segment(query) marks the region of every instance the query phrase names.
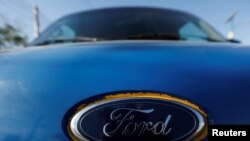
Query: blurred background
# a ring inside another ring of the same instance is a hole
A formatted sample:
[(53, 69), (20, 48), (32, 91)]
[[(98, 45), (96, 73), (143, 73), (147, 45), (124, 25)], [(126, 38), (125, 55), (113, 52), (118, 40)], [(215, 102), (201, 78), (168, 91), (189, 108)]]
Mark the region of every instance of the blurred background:
[(0, 0), (0, 48), (12, 47), (17, 46), (22, 46), (26, 45), (33, 40), (48, 26), (56, 20), (63, 16), (73, 13), (86, 10), (110, 7), (133, 6), (142, 6), (159, 7), (175, 9), (185, 11), (195, 15), (205, 20), (209, 23), (225, 36), (231, 39), (234, 38), (240, 40), (244, 44), (250, 45), (250, 0)]

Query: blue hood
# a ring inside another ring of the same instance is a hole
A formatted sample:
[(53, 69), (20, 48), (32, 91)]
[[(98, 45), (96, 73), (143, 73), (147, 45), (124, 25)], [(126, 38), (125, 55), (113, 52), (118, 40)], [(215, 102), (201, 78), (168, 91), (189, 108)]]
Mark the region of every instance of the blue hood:
[(234, 44), (212, 43), (168, 42), (160, 41), (122, 41), (118, 42), (110, 42), (88, 43), (58, 45), (39, 47), (35, 47), (17, 50), (7, 51), (0, 53), (0, 97), (1, 101), (0, 106), (0, 140), (7, 141), (24, 141), (28, 140), (40, 141), (49, 139), (54, 141), (67, 139), (62, 127), (62, 121), (67, 110), (80, 101), (89, 97), (109, 92), (138, 90), (149, 91), (156, 91), (178, 95), (192, 101), (205, 108), (212, 117), (216, 123), (225, 124), (250, 124), (250, 116), (249, 112), (250, 102), (250, 48)]

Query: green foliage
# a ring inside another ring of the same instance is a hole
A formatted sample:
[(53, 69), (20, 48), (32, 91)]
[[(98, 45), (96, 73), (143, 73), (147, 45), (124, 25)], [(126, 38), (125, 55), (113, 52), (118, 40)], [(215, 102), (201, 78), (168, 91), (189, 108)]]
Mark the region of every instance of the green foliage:
[(26, 44), (26, 39), (27, 41), (26, 37), (22, 36), (19, 30), (17, 29), (13, 26), (9, 24), (6, 24), (2, 27), (0, 27), (0, 48), (3, 47), (21, 46), (25, 46)]

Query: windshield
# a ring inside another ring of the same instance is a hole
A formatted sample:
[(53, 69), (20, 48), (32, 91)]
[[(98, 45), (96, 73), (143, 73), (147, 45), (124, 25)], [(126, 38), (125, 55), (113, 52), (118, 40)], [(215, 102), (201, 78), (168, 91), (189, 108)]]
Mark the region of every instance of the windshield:
[[(81, 37), (89, 38), (93, 38), (96, 40), (83, 40), (86, 41), (100, 41), (95, 39), (106, 40), (115, 40), (138, 39), (145, 39), (143, 35), (147, 36), (146, 40), (147, 39), (189, 40), (196, 41), (225, 41), (224, 37), (223, 37), (209, 25), (205, 22), (200, 19), (189, 14), (177, 11), (171, 10), (152, 8), (112, 8), (108, 9), (96, 10), (85, 12), (79, 13), (68, 16), (61, 19), (56, 22), (43, 33), (41, 35), (38, 39), (33, 42), (33, 45), (41, 44), (45, 42), (58, 40), (63, 41), (65, 38), (65, 41), (71, 41), (68, 39), (73, 39)], [(173, 36), (176, 37), (178, 36), (178, 38), (173, 38)]]

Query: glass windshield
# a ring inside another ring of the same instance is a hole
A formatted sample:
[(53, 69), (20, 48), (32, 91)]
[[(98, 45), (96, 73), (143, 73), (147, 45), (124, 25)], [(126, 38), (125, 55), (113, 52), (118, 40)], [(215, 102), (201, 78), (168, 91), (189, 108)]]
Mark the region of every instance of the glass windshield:
[(89, 41), (108, 40), (115, 40), (138, 39), (145, 39), (144, 37), (148, 37), (146, 39), (187, 40), (200, 41), (225, 41), (224, 37), (223, 37), (209, 25), (205, 22), (200, 19), (188, 14), (182, 12), (171, 10), (160, 9), (152, 8), (111, 8), (109, 9), (95, 10), (76, 14), (65, 17), (61, 19), (55, 23), (44, 32), (38, 39), (33, 42), (33, 45), (41, 44), (45, 42), (59, 40), (60, 41), (70, 41), (69, 39), (81, 38), (96, 39), (94, 40), (79, 40), (82, 41)]

